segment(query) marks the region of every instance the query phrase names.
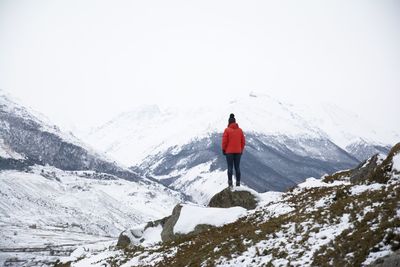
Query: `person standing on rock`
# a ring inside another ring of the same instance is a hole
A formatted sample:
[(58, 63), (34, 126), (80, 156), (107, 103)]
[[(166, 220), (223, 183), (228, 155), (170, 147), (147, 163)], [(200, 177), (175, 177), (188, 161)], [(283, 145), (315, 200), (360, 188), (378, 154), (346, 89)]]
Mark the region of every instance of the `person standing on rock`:
[(241, 177), (240, 166), (240, 161), (245, 145), (245, 137), (242, 130), (236, 122), (234, 114), (230, 114), (228, 122), (228, 126), (225, 130), (223, 134), (222, 143), (222, 150), (224, 155), (226, 156), (228, 169), (227, 171), (228, 175), (228, 186), (230, 187), (234, 186), (232, 184), (233, 166), (235, 168), (236, 186), (240, 186)]

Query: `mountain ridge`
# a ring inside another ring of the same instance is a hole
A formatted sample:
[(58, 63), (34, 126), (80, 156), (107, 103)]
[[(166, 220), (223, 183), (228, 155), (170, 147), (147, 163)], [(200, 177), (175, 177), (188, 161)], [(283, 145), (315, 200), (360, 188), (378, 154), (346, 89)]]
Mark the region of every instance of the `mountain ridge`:
[[(245, 132), (254, 132), (267, 135), (308, 136), (329, 139), (346, 151), (346, 146), (363, 140), (369, 144), (387, 146), (393, 145), (398, 139), (398, 135), (384, 133), (376, 127), (362, 120), (360, 116), (344, 110), (334, 105), (325, 104), (303, 105), (296, 105), (284, 103), (267, 95), (259, 95), (252, 93), (246, 98), (224, 103), (219, 106), (210, 105), (210, 106), (187, 108), (160, 107), (156, 105), (140, 107), (129, 112), (125, 112), (92, 131), (88, 136), (82, 136), (84, 140), (129, 166), (136, 165), (149, 154), (155, 154), (170, 147), (189, 143), (192, 138), (203, 137), (212, 132), (221, 132), (227, 124), (227, 116), (231, 113), (235, 113), (239, 124)], [(140, 120), (140, 110), (144, 109), (146, 114), (149, 108), (157, 110), (150, 118), (145, 115), (146, 120)], [(138, 155), (130, 157), (129, 151), (136, 151)], [(162, 133), (158, 135), (154, 134), (154, 130)]]
[(8, 96), (0, 93), (0, 147), (3, 169), (7, 166), (18, 166), (18, 161), (20, 165), (39, 164), (43, 165), (48, 164), (64, 170), (96, 170), (100, 172), (107, 172), (128, 179), (137, 180), (140, 178), (129, 169), (120, 165), (97, 152), (93, 149), (86, 145), (73, 135), (64, 133), (56, 126), (52, 124), (40, 115), (36, 116), (35, 112), (20, 105), (15, 102)]

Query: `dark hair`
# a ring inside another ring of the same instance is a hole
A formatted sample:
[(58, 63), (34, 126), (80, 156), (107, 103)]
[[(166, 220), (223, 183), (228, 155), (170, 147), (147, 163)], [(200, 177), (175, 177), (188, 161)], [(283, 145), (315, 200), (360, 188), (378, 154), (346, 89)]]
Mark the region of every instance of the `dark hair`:
[(236, 121), (236, 120), (233, 113), (231, 113), (228, 121), (228, 125), (232, 123), (235, 123)]

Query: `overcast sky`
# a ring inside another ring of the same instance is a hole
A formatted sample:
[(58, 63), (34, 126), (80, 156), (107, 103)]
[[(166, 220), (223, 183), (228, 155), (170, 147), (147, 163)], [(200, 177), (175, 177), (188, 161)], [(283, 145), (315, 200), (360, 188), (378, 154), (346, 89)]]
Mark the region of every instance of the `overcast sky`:
[(58, 123), (65, 124), (73, 123), (81, 127), (96, 124), (120, 112), (144, 103), (199, 105), (207, 103), (223, 103), (228, 99), (242, 97), (252, 91), (266, 93), (289, 102), (329, 101), (365, 115), (367, 119), (384, 125), (400, 123), (400, 1), (377, 0), (373, 1), (231, 1), (85, 1), (81, 0), (71, 1), (36, 1), (0, 0), (0, 87)]

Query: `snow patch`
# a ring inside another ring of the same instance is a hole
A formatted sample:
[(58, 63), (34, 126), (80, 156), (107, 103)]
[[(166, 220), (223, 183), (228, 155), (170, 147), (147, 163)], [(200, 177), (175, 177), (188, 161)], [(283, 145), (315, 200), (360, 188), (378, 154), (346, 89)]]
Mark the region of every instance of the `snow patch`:
[(277, 202), (281, 200), (283, 195), (283, 193), (281, 192), (269, 191), (267, 192), (258, 194), (260, 201), (258, 205), (260, 206), (264, 206), (269, 204), (273, 202)]
[(381, 190), (384, 186), (385, 188), (385, 184), (373, 183), (375, 184), (365, 185), (356, 185), (350, 188), (350, 191), (352, 195), (357, 195), (363, 193), (367, 191), (372, 191)]
[(197, 225), (204, 224), (215, 226), (217, 227), (234, 222), (239, 218), (247, 213), (247, 210), (241, 207), (223, 208), (209, 208), (191, 205), (183, 205), (179, 218), (177, 222), (174, 227), (174, 233), (187, 234), (194, 230)]
[(305, 182), (298, 184), (298, 187), (301, 188), (310, 189), (308, 188), (325, 187), (331, 187), (343, 185), (348, 185), (351, 183), (347, 181), (335, 181), (331, 183), (328, 183), (324, 182), (320, 179), (318, 179), (311, 177), (312, 178), (307, 178)]
[(393, 161), (393, 165), (392, 169), (394, 169), (398, 171), (400, 171), (400, 153), (396, 154), (394, 157), (393, 155), (392, 163)]

